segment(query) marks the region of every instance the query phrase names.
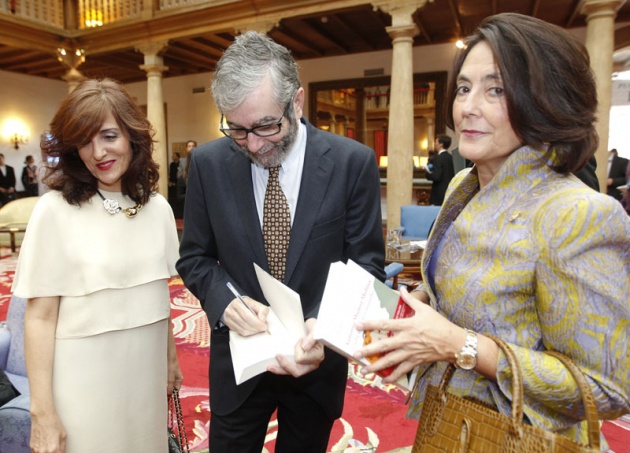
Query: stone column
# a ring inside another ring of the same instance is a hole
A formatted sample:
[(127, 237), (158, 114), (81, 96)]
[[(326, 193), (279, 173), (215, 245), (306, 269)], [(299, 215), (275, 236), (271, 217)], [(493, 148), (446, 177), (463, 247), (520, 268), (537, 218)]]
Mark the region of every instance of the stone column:
[(596, 152), (597, 168), (597, 174), (600, 185), (600, 191), (606, 192), (609, 126), (612, 90), (612, 81), (614, 42), (614, 22), (617, 11), (626, 0), (584, 0), (580, 12), (586, 16), (587, 26), (586, 40), (585, 44), (590, 57), (591, 67), (594, 74), (597, 87), (598, 106), (596, 127), (600, 140), (599, 146)]
[(387, 200), (387, 228), (391, 229), (400, 225), (400, 214), (401, 206), (412, 203), (413, 180), (414, 120), (413, 93), (413, 61), (412, 52), (413, 38), (419, 31), (413, 20), (412, 14), (426, 4), (427, 0), (373, 1), (375, 6), (392, 15), (392, 26), (386, 29), (392, 39), (393, 45), (393, 54), (391, 76), (388, 137)]
[(166, 133), (166, 124), (162, 83), (162, 73), (168, 69), (163, 63), (163, 59), (158, 53), (166, 47), (167, 41), (148, 43), (136, 49), (144, 54), (144, 60), (145, 64), (139, 67), (147, 73), (147, 117), (155, 130), (155, 134), (154, 138), (156, 142), (154, 146), (153, 158), (159, 166), (159, 193), (168, 199), (168, 147)]

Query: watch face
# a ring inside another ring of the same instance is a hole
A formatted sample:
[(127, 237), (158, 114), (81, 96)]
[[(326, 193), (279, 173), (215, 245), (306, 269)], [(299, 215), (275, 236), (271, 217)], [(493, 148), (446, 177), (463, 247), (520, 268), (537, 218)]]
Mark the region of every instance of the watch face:
[(476, 365), (477, 360), (475, 356), (471, 354), (459, 354), (457, 358), (457, 364), (460, 368), (465, 370), (469, 370), (473, 369)]

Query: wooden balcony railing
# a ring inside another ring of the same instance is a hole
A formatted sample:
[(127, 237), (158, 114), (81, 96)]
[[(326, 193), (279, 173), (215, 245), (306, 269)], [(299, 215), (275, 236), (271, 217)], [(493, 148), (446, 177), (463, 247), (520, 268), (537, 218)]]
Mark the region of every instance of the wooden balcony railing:
[[(150, 19), (159, 11), (176, 13), (180, 9), (216, 6), (222, 4), (230, 3), (237, 0), (160, 0), (156, 2), (152, 0), (77, 0), (75, 8), (64, 9), (64, 0), (6, 0), (0, 2), (0, 15), (7, 15), (47, 25), (55, 28), (64, 29), (67, 23), (76, 23), (77, 29), (86, 29), (129, 20)], [(76, 9), (76, 19), (69, 21), (65, 20), (64, 14), (71, 10)]]
[(56, 28), (64, 28), (64, 15), (63, 0), (7, 0), (4, 2), (0, 2), (0, 13), (7, 14), (26, 19), (42, 24), (46, 24)]

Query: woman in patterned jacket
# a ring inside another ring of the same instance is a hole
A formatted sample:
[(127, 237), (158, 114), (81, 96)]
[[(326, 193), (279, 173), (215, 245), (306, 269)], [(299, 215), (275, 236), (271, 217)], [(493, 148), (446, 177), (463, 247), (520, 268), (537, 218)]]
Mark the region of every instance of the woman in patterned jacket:
[(384, 382), (392, 382), (418, 366), (418, 384), (408, 416), (419, 417), (428, 384), (438, 385), (447, 364), (455, 363), (457, 368), (448, 390), (460, 396), (473, 396), (509, 416), (511, 404), (511, 372), (504, 355), (488, 334), (504, 339), (516, 354), (523, 373), (525, 419), (530, 423), (587, 444), (587, 433), (583, 405), (575, 382), (562, 363), (542, 351), (556, 350), (570, 357), (586, 376), (596, 401), (600, 419), (612, 419), (629, 412), (630, 342), (630, 221), (618, 201), (591, 190), (570, 173), (581, 167), (595, 151), (599, 141), (593, 125), (597, 106), (596, 89), (586, 50), (564, 30), (534, 18), (515, 14), (503, 14), (487, 18), (467, 41), (467, 47), (456, 57), (449, 88), (449, 126), (458, 133), (460, 154), (475, 163), (474, 168), (461, 171), (452, 181), (422, 259), (423, 285), (409, 295), (402, 291), (404, 299), (416, 312), (411, 319), (360, 323), (357, 328), (393, 331), (394, 335), (363, 348), (356, 357), (390, 351), (363, 372), (373, 372), (395, 364), (398, 368)]

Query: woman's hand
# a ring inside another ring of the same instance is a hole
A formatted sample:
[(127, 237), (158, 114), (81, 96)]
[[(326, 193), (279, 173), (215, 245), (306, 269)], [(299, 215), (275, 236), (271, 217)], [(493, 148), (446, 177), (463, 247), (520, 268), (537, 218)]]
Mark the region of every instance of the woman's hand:
[(180, 389), (183, 379), (183, 375), (179, 363), (174, 337), (171, 318), (169, 317), (168, 347), (167, 352), (167, 393), (170, 397), (174, 388)]
[(373, 342), (355, 353), (357, 359), (378, 354), (383, 355), (375, 362), (361, 369), (364, 374), (380, 371), (391, 366), (396, 367), (390, 376), (382, 380), (386, 383), (396, 382), (401, 376), (406, 374), (419, 364), (446, 360), (453, 362), (456, 353), (461, 349), (465, 339), (465, 331), (448, 320), (428, 305), (411, 296), (404, 287), (400, 292), (403, 299), (415, 312), (414, 316), (405, 319), (366, 321), (361, 322), (356, 325), (357, 330), (377, 330), (385, 332), (391, 331), (394, 335)]
[(170, 395), (172, 394), (174, 388), (180, 389), (183, 381), (183, 376), (178, 360), (177, 356), (175, 355), (174, 359), (169, 357), (168, 364), (167, 394)]
[(66, 432), (60, 420), (56, 414), (50, 415), (41, 415), (31, 414), (31, 433), (30, 446), (32, 453), (65, 453), (66, 447)]

